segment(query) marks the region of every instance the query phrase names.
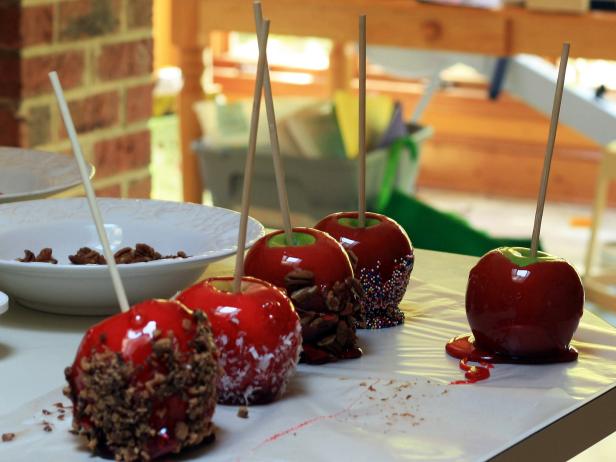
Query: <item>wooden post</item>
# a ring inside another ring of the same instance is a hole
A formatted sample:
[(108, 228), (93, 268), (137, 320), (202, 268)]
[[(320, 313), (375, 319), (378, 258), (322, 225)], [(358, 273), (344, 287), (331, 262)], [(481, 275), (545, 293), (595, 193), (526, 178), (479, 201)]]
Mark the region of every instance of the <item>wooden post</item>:
[(179, 57), (179, 64), (183, 74), (184, 85), (179, 96), (178, 111), (180, 123), (181, 155), (181, 166), (184, 201), (202, 203), (202, 185), (199, 173), (197, 159), (191, 148), (191, 143), (202, 135), (200, 126), (193, 110), (193, 104), (203, 98), (203, 91), (201, 87), (201, 79), (204, 69), (202, 54), (203, 48), (207, 45), (205, 35), (199, 32), (200, 1), (196, 0), (182, 0), (182, 8), (174, 6), (172, 10), (172, 37), (174, 44), (178, 47)]

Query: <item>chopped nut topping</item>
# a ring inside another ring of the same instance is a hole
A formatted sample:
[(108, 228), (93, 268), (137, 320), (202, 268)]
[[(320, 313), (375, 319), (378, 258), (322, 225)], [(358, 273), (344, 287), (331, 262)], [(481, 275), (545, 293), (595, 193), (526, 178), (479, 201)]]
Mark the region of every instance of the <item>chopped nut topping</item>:
[(153, 416), (165, 418), (165, 408), (152, 409), (151, 402), (162, 402), (176, 395), (186, 402), (186, 412), (183, 422), (176, 422), (172, 430), (176, 445), (173, 452), (178, 452), (184, 447), (212, 441), (215, 437), (211, 414), (217, 399), (216, 387), (218, 368), (216, 351), (208, 319), (201, 313), (194, 312), (192, 322), (196, 332), (188, 352), (181, 351), (174, 340), (168, 337), (169, 332), (152, 340), (152, 354), (146, 359), (146, 365), (155, 373), (143, 383), (135, 384), (139, 366), (123, 360), (121, 356), (104, 346), (102, 351), (95, 351), (81, 363), (83, 388), (78, 389), (72, 381), (71, 367), (64, 372), (70, 385), (65, 390), (65, 394), (74, 402), (73, 430), (87, 438), (87, 445), (92, 451), (111, 452), (116, 459), (131, 462), (150, 459), (150, 444), (159, 429), (152, 426)]
[(43, 263), (58, 264), (57, 260), (52, 256), (52, 248), (43, 248), (36, 257), (33, 252), (28, 249), (24, 250), (24, 255), (25, 254), (23, 258), (18, 258), (17, 261), (28, 263), (38, 262), (39, 263)]

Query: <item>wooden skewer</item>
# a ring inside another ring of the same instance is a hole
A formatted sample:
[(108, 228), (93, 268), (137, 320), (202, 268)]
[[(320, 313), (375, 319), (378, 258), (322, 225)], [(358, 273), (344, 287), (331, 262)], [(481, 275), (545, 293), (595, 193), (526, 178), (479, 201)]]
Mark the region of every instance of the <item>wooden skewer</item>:
[(359, 191), (358, 204), (358, 219), (360, 227), (365, 227), (366, 223), (366, 127), (366, 15), (359, 16), (359, 132), (359, 183), (358, 187)]
[[(265, 55), (264, 85), (265, 101), (270, 137), (270, 141), (273, 159), (276, 182), (280, 208), (283, 222), (283, 228), (285, 235), (287, 245), (293, 245), (293, 237), (285, 178), (285, 173), (281, 156), (279, 142), (275, 112), (271, 84), (269, 68), (267, 60), (267, 51), (260, 48), (259, 52)], [(261, 1), (254, 1), (253, 6), (256, 28), (259, 36), (263, 19)]]
[(554, 98), (549, 132), (544, 161), (543, 168), (534, 224), (531, 245), (531, 257), (535, 258), (537, 254), (543, 213), (546, 196), (551, 163), (555, 141), (562, 97), (564, 87), (564, 83), (570, 45), (569, 43), (563, 43), (559, 69)]
[(104, 223), (96, 199), (95, 193), (90, 180), (88, 170), (77, 136), (70, 112), (66, 102), (61, 84), (57, 74), (54, 70), (48, 74), (55, 94), (59, 109), (63, 119), (66, 130), (70, 140), (77, 163), (94, 223), (101, 243), (106, 261), (111, 277), (113, 286), (122, 312), (126, 312), (130, 309), (125, 290), (118, 271), (114, 256), (111, 250), (107, 235), (104, 228)]
[[(239, 293), (241, 289), (241, 280), (243, 273), (245, 245), (246, 245), (246, 234), (251, 193), (252, 181), (254, 166), (261, 97), (265, 66), (265, 54), (260, 52), (259, 55), (253, 100), (248, 149), (244, 172), (241, 213), (239, 230), (233, 287), (233, 293)], [(261, 33), (259, 34), (260, 50), (266, 50), (269, 31), (270, 20), (263, 20), (261, 27)]]

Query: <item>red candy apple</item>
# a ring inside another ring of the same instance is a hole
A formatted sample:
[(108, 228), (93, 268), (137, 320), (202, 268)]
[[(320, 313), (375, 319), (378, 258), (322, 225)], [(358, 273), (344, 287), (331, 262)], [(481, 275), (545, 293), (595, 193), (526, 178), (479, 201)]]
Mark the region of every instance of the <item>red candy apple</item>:
[(290, 300), (277, 288), (266, 282), (250, 277), (242, 278), (241, 293), (232, 293), (233, 277), (210, 278), (195, 285), (181, 293), (177, 298), (188, 307), (197, 310), (203, 310), (212, 324), (215, 342), (219, 352), (219, 361), (222, 371), (218, 384), (218, 399), (221, 404), (261, 404), (270, 402), (282, 395), (289, 379), (296, 368), (301, 348), (301, 327), (298, 316)]
[(267, 281), (285, 290), (293, 302), (301, 320), (303, 341), (303, 349), (301, 360), (313, 364), (334, 361), (341, 358), (354, 358), (361, 355), (361, 350), (357, 347), (356, 324), (363, 322), (363, 312), (361, 304), (361, 286), (354, 277), (351, 263), (344, 249), (335, 239), (323, 232), (309, 228), (293, 228), (293, 245), (288, 245), (283, 231), (277, 231), (269, 234), (258, 240), (248, 252), (245, 261), (245, 274)]
[(119, 460), (133, 461), (158, 457), (213, 438), (214, 430), (211, 422), (216, 402), (216, 384), (218, 376), (217, 355), (209, 323), (203, 313), (191, 311), (177, 301), (151, 300), (133, 306), (129, 311), (108, 318), (88, 330), (79, 347), (74, 363), (65, 372), (69, 385), (65, 392), (74, 404), (73, 428), (88, 438), (89, 447), (111, 453)]
[(328, 288), (333, 286), (335, 282), (344, 280), (349, 277), (353, 277), (353, 271), (350, 260), (337, 241), (321, 231), (309, 228), (293, 228), (294, 246), (287, 245), (283, 231), (276, 231), (265, 236), (258, 240), (249, 251), (245, 260), (245, 274), (261, 279), (286, 290), (286, 283), (285, 279), (289, 273), (294, 270), (310, 271), (314, 274), (315, 284), (321, 287)]
[(341, 243), (348, 252), (355, 256), (356, 262), (355, 273), (361, 284), (364, 292), (363, 303), (366, 313), (366, 323), (368, 328), (378, 328), (394, 326), (403, 323), (404, 316), (398, 307), (406, 290), (414, 262), (413, 248), (407, 234), (400, 225), (388, 217), (374, 213), (366, 213), (366, 227), (359, 227), (358, 212), (342, 212), (329, 215), (322, 220), (314, 227), (329, 234)]
[(562, 360), (563, 355), (569, 352), (569, 344), (583, 314), (584, 292), (580, 279), (574, 268), (563, 259), (541, 252), (533, 259), (529, 249), (504, 247), (492, 251), (483, 256), (470, 272), (466, 296), (466, 310), (469, 323), (475, 339), (475, 345), (480, 349), (514, 359), (523, 359), (531, 361), (541, 361)]

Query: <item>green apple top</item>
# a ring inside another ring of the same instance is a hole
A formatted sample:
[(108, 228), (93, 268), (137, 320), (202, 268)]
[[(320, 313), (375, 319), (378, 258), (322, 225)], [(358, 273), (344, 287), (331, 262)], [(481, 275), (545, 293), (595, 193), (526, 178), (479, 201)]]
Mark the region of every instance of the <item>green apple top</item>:
[(520, 267), (525, 267), (535, 263), (548, 262), (562, 262), (566, 260), (561, 258), (541, 251), (537, 251), (537, 254), (534, 258), (531, 253), (531, 249), (522, 247), (501, 247), (494, 250), (494, 252), (499, 252), (514, 264)]

